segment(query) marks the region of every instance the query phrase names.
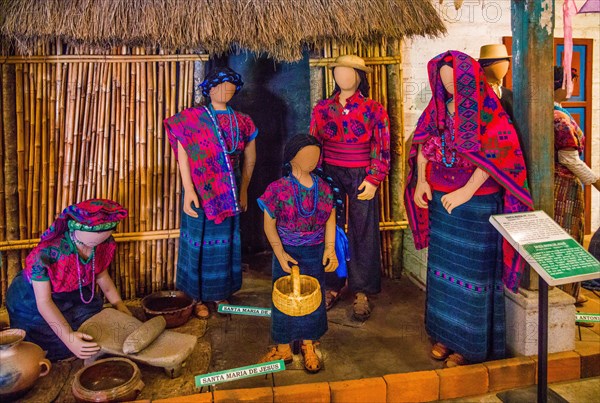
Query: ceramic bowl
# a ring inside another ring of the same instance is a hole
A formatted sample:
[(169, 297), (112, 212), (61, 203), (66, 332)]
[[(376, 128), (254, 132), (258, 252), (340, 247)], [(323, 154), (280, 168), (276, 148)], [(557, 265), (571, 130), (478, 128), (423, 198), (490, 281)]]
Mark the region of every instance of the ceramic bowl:
[(189, 319), (192, 313), (195, 303), (193, 299), (181, 291), (160, 291), (150, 294), (142, 299), (142, 306), (148, 319), (159, 315), (165, 318), (167, 328), (172, 328), (180, 326), (186, 323)]
[(78, 371), (75, 376), (72, 387), (72, 392), (78, 402), (122, 402), (134, 400), (144, 387), (144, 384), (141, 379), (141, 374), (137, 365), (128, 359), (117, 357), (99, 360), (89, 366), (83, 368)]

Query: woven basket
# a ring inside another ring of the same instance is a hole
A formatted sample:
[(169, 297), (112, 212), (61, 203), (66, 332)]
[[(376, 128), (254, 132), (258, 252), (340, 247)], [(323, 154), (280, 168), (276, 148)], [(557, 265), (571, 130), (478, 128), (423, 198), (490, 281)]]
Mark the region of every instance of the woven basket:
[(304, 316), (312, 313), (321, 305), (322, 299), (322, 294), (319, 282), (316, 278), (305, 275), (300, 275), (298, 266), (292, 266), (292, 271), (291, 275), (282, 277), (276, 280), (274, 284), (272, 296), (274, 306), (288, 316)]

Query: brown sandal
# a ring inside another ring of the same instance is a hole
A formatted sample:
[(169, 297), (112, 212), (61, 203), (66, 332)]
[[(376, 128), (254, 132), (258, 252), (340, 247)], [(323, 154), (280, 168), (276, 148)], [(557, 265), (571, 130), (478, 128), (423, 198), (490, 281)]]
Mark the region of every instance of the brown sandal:
[(301, 348), (302, 354), (304, 358), (304, 366), (307, 371), (311, 373), (316, 373), (320, 371), (321, 367), (321, 363), (316, 353), (315, 348), (315, 344), (311, 343), (309, 344), (303, 344)]
[(433, 359), (438, 360), (445, 360), (451, 354), (451, 350), (441, 343), (438, 342), (433, 345), (430, 355)]
[(327, 290), (325, 294), (325, 301), (326, 310), (330, 310), (339, 300), (341, 296), (341, 292), (336, 292), (331, 290)]
[(461, 355), (457, 353), (454, 353), (449, 355), (444, 364), (447, 368), (451, 368), (459, 366), (468, 365), (468, 361)]
[(197, 318), (202, 319), (208, 319), (210, 315), (210, 313), (209, 309), (207, 305), (201, 302), (198, 302), (194, 308), (194, 314)]
[(353, 314), (354, 318), (360, 321), (366, 321), (370, 317), (371, 313), (371, 307), (368, 300), (367, 296), (363, 293), (357, 293), (353, 305)]
[(286, 349), (283, 351), (279, 351), (278, 346), (274, 346), (270, 348), (267, 354), (266, 354), (260, 359), (258, 363), (262, 363), (280, 360), (283, 360), (285, 364), (293, 362), (293, 356), (291, 348)]

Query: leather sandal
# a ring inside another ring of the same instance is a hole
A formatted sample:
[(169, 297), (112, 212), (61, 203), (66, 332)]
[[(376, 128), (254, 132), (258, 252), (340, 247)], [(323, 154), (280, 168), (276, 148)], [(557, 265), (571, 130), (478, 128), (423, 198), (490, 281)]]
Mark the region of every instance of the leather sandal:
[(304, 358), (304, 366), (307, 371), (311, 373), (316, 373), (320, 371), (321, 367), (321, 363), (316, 353), (315, 346), (314, 342), (309, 344), (302, 344), (301, 351)]
[(449, 355), (445, 362), (445, 367), (450, 368), (466, 365), (468, 364), (468, 361), (461, 355), (457, 353), (454, 353)]
[(194, 310), (194, 314), (197, 318), (202, 319), (208, 319), (210, 315), (210, 313), (209, 309), (207, 305), (201, 302), (199, 302), (195, 305)]
[(341, 296), (341, 292), (336, 292), (331, 290), (327, 290), (325, 294), (325, 302), (326, 310), (330, 310), (339, 300)]
[(360, 321), (365, 321), (370, 317), (371, 313), (371, 307), (368, 300), (367, 296), (363, 293), (357, 293), (353, 305), (353, 314), (354, 318)]
[(283, 360), (285, 364), (293, 362), (293, 356), (291, 348), (284, 349), (283, 351), (279, 350), (278, 346), (272, 346), (269, 350), (259, 361), (258, 363), (262, 363), (279, 360)]
[(430, 355), (433, 359), (438, 360), (444, 360), (448, 358), (448, 357), (451, 353), (450, 349), (441, 343), (438, 342), (433, 345)]

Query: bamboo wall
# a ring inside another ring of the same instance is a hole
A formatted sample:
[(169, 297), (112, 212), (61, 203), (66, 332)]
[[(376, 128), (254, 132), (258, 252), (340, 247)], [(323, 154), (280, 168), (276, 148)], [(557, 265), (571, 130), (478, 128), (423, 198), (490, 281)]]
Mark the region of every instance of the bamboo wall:
[(345, 45), (339, 45), (333, 41), (326, 44), (321, 52), (311, 59), (311, 99), (313, 103), (332, 94), (335, 86), (332, 70), (325, 66), (334, 61), (337, 56), (349, 54), (354, 54), (363, 58), (368, 66), (373, 68), (373, 72), (367, 74), (370, 86), (370, 98), (382, 104), (389, 113), (391, 125), (391, 159), (390, 174), (380, 186), (379, 197), (382, 270), (383, 274), (388, 277), (398, 277), (401, 270), (401, 262), (399, 258), (402, 248), (400, 231), (408, 226), (404, 218), (401, 197), (404, 177), (403, 171), (403, 122), (400, 85), (401, 81), (401, 73), (400, 66), (401, 62), (399, 42), (389, 43), (385, 40), (374, 46), (365, 46), (357, 42), (353, 46)]
[[(10, 205), (8, 191), (1, 199), (0, 208), (2, 215), (1, 240), (11, 240), (8, 233), (12, 220), (18, 220), (18, 240), (37, 239), (65, 206), (86, 199), (96, 197), (116, 200), (129, 209), (129, 216), (116, 230), (127, 235), (121, 238), (117, 254), (110, 269), (112, 277), (124, 298), (142, 296), (152, 291), (173, 287), (177, 244), (176, 231), (166, 231), (178, 228), (180, 212), (180, 176), (162, 124), (164, 118), (192, 105), (194, 61), (204, 57), (197, 55), (164, 55), (141, 48), (114, 49), (109, 55), (95, 55), (84, 47), (66, 47), (54, 42), (40, 44), (34, 57), (25, 58), (13, 57), (6, 59), (2, 67), (3, 114), (0, 128), (4, 128), (4, 145), (16, 143), (16, 152), (7, 155), (7, 149), (0, 147), (0, 159), (4, 159), (2, 177), (11, 178), (10, 170), (16, 168), (18, 216), (10, 215), (4, 206)], [(29, 250), (17, 245), (21, 252), (3, 252), (1, 284), (2, 303), (10, 281)], [(14, 82), (14, 93), (5, 94)], [(13, 120), (15, 129), (10, 129)]]

